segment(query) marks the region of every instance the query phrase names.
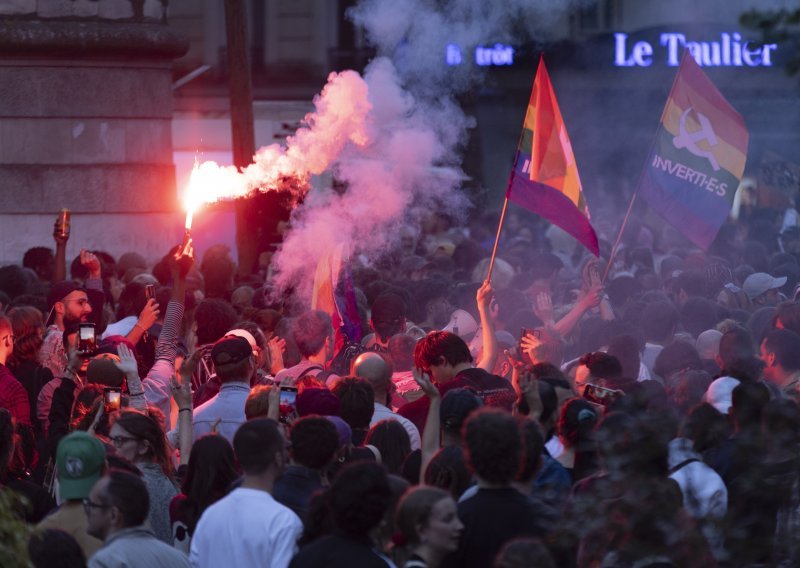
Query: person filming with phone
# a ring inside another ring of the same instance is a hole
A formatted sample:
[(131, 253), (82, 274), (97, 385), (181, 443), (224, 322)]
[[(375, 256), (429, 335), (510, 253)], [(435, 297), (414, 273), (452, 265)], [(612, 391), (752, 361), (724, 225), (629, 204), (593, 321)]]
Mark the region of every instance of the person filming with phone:
[(195, 409), (193, 415), (193, 435), (195, 439), (213, 430), (216, 422), (216, 431), (232, 442), (235, 433), (239, 426), (246, 421), (245, 410), (245, 403), (250, 391), (250, 379), (256, 368), (256, 361), (251, 344), (243, 337), (236, 335), (226, 335), (215, 343), (211, 351), (211, 357), (222, 385), (218, 394), (213, 398)]
[(83, 288), (72, 280), (64, 280), (53, 285), (47, 297), (49, 312), (46, 323), (47, 327), (39, 354), (40, 362), (51, 370), (55, 377), (60, 376), (68, 362), (67, 354), (62, 337), (64, 330), (74, 325), (82, 323), (94, 323), (98, 330), (102, 324), (103, 306), (105, 298), (102, 286), (100, 261), (96, 255), (86, 250), (81, 250), (79, 263), (90, 272)]

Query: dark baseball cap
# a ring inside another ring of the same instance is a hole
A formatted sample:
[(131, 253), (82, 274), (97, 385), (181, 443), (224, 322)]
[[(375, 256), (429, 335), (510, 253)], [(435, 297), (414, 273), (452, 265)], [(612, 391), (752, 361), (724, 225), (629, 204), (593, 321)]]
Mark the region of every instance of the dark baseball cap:
[(85, 291), (82, 287), (73, 281), (69, 280), (64, 280), (53, 285), (47, 297), (48, 305), (48, 309), (52, 308), (55, 303), (61, 301), (70, 294), (75, 291)]
[(211, 359), (215, 365), (222, 365), (235, 364), (240, 362), (252, 355), (253, 351), (251, 346), (247, 339), (240, 336), (226, 335), (215, 343), (211, 351)]
[(480, 396), (473, 390), (469, 388), (456, 388), (446, 392), (442, 399), (440, 409), (440, 418), (443, 427), (448, 430), (459, 430), (470, 414), (475, 410), (482, 407), (484, 404)]

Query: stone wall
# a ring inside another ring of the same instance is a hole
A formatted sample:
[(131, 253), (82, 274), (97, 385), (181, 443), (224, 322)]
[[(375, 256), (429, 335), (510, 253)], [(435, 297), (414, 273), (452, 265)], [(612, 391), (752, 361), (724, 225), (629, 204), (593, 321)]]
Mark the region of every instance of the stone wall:
[(134, 3), (127, 0), (38, 0), (0, 1), (0, 39), (0, 264), (20, 262), (25, 249), (38, 245), (52, 246), (52, 229), (57, 211), (65, 206), (73, 212), (73, 230), (67, 255), (71, 258), (81, 246), (105, 250), (116, 256), (132, 249), (155, 261), (181, 234), (182, 221), (176, 196), (171, 127), (172, 112), (171, 61), (186, 52), (187, 43), (159, 21), (163, 11), (160, 0), (137, 2), (143, 13), (134, 14)]

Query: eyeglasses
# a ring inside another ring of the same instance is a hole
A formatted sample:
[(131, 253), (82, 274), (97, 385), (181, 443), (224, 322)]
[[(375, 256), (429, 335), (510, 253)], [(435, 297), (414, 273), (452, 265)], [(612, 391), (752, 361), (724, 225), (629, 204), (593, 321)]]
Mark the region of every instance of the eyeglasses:
[(81, 500), (86, 514), (88, 515), (92, 509), (96, 508), (99, 509), (106, 509), (111, 507), (111, 505), (107, 505), (93, 502), (88, 498)]
[(116, 448), (120, 447), (129, 441), (138, 441), (138, 438), (134, 437), (124, 436), (117, 436), (113, 437), (108, 438)]

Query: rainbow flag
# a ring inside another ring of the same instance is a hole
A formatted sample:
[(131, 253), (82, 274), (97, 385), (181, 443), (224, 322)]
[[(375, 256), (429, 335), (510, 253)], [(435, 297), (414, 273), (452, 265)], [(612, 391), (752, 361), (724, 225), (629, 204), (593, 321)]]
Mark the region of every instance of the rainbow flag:
[(361, 330), (354, 285), (351, 272), (347, 264), (347, 256), (342, 245), (337, 245), (332, 252), (320, 258), (316, 267), (312, 292), (311, 308), (324, 311), (331, 316), (332, 324), (335, 334), (335, 343), (336, 353), (347, 341), (358, 342), (361, 338)]
[(749, 134), (742, 118), (719, 92), (687, 50), (684, 55), (661, 118), (660, 126), (641, 179), (639, 190), (652, 208), (700, 248), (707, 250), (730, 212), (736, 191), (744, 172), (748, 147)]
[(589, 212), (585, 201), (574, 155), (564, 122), (543, 59), (540, 58), (520, 140), (506, 195), (507, 199), (539, 215), (568, 232), (597, 257), (599, 253), (597, 237), (589, 219)]

